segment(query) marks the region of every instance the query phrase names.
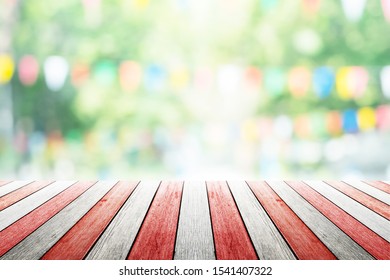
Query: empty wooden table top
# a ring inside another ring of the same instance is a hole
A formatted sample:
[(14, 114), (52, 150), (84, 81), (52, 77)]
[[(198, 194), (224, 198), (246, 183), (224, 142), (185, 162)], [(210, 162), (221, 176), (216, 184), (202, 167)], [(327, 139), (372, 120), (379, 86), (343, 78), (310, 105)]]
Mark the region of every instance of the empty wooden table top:
[(105, 260), (136, 259), (242, 259), (288, 260), (301, 259), (390, 259), (390, 184), (382, 181), (175, 181), (0, 181), (0, 259), (80, 259), (101, 259)]

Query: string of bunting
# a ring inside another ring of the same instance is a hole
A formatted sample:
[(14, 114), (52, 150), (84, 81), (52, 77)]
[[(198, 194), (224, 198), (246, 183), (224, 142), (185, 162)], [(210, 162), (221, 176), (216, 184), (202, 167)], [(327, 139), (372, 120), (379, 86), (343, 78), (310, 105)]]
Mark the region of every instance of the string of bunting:
[[(343, 11), (347, 20), (352, 22), (356, 22), (360, 21), (364, 14), (367, 4), (367, 0), (340, 0), (340, 7)], [(92, 25), (99, 23), (99, 15), (101, 12), (101, 0), (82, 0), (82, 3), (85, 13), (86, 22)], [(303, 13), (310, 16), (314, 16), (319, 13), (325, 1), (319, 0), (299, 0)], [(152, 3), (148, 0), (123, 0), (123, 6), (125, 10), (128, 9), (138, 11), (145, 9)], [(260, 10), (267, 13), (277, 10), (280, 0), (258, 0)], [(179, 10), (189, 10), (193, 7), (197, 6), (197, 0), (175, 0), (173, 2)], [(386, 21), (390, 23), (390, 0), (381, 0), (381, 6), (383, 15)], [(222, 8), (228, 8), (230, 2), (239, 2), (239, 0), (232, 0), (227, 3), (224, 1), (218, 1)]]
[(381, 105), (377, 107), (371, 107), (367, 106), (355, 109), (349, 109), (342, 111), (315, 112), (307, 113), (294, 117), (284, 115), (273, 117), (269, 117), (263, 116), (250, 119), (244, 122), (242, 126), (242, 134), (245, 140), (249, 142), (255, 142), (265, 138), (275, 136), (281, 139), (289, 140), (294, 136), (300, 139), (326, 139), (330, 137), (338, 137), (344, 134), (353, 134), (375, 130), (381, 132), (390, 131), (390, 105)]
[[(195, 69), (192, 73), (183, 66), (178, 66), (169, 68), (156, 64), (151, 64), (144, 67), (136, 61), (124, 61), (119, 63), (109, 60), (100, 60), (92, 67), (84, 63), (75, 63), (71, 67), (65, 58), (58, 56), (50, 56), (43, 62), (43, 73), (47, 86), (54, 91), (61, 90), (69, 76), (73, 86), (80, 87), (87, 81), (92, 79), (103, 86), (110, 86), (117, 82), (125, 91), (134, 91), (143, 85), (149, 90), (160, 90), (168, 81), (173, 89), (181, 89), (191, 86), (197, 87), (202, 90), (216, 86), (218, 90), (222, 92), (235, 91), (240, 92), (240, 86), (248, 90), (258, 91), (261, 87), (271, 96), (278, 96), (287, 90), (296, 99), (306, 97), (311, 90), (320, 100), (329, 97), (334, 88), (340, 99), (345, 100), (359, 99), (363, 97), (371, 78), (368, 68), (361, 66), (352, 66), (335, 69), (325, 66), (312, 69), (302, 66), (294, 67), (287, 69), (277, 67), (262, 69), (255, 67), (240, 67), (233, 65), (226, 65), (215, 68), (202, 67)], [(284, 135), (294, 134), (300, 138), (330, 136), (336, 136), (346, 133), (353, 133), (375, 129), (382, 131), (390, 130), (390, 105), (382, 105), (376, 108), (372, 107), (353, 108), (342, 111), (318, 112), (310, 114), (305, 114), (292, 118), (288, 116), (258, 119), (259, 127), (265, 128), (265, 134), (270, 134), (268, 129), (273, 124), (277, 127), (275, 131), (280, 131)], [(27, 55), (21, 58), (16, 66), (11, 56), (2, 54), (0, 58), (0, 84), (9, 83), (16, 71), (20, 82), (27, 87), (35, 84), (41, 71), (38, 60), (31, 55)], [(382, 91), (385, 98), (390, 99), (390, 66), (384, 66), (379, 69)], [(252, 131), (251, 135), (257, 134)]]
[(9, 54), (0, 54), (0, 85), (9, 83), (16, 72), (20, 83), (27, 87), (33, 86), (37, 81), (41, 71), (43, 75), (47, 86), (52, 92), (61, 90), (69, 78), (74, 87), (79, 88), (88, 81), (92, 80), (102, 87), (110, 87), (118, 83), (124, 91), (135, 91), (143, 86), (146, 90), (152, 92), (161, 90), (167, 87), (178, 91), (193, 87), (201, 92), (213, 90), (223, 93), (264, 90), (271, 97), (276, 97), (288, 92), (296, 99), (304, 98), (311, 92), (320, 99), (328, 98), (334, 90), (340, 100), (357, 100), (364, 97), (370, 81), (380, 80), (382, 94), (385, 98), (390, 99), (390, 66), (377, 67), (347, 66), (336, 68), (325, 66), (313, 68), (302, 66), (288, 68), (282, 67), (272, 67), (262, 68), (251, 66), (244, 67), (230, 64), (216, 67), (197, 67), (191, 70), (183, 65), (165, 66), (155, 63), (144, 66), (135, 61), (128, 61), (116, 62), (112, 60), (101, 60), (96, 62), (92, 66), (78, 61), (72, 65), (64, 58), (60, 56), (51, 56), (46, 58), (41, 69), (39, 61), (33, 55), (24, 55), (17, 64)]

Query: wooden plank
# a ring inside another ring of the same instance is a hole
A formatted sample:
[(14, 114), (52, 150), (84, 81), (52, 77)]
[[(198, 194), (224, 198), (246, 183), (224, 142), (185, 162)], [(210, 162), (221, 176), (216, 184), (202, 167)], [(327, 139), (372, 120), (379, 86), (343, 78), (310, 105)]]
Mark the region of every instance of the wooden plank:
[(248, 186), (244, 181), (229, 181), (228, 184), (249, 234), (260, 260), (268, 260), (297, 259), (284, 239), (254, 195)]
[(215, 259), (214, 245), (207, 196), (206, 186), (205, 182), (193, 182), (185, 182), (184, 185), (177, 234), (174, 259), (181, 260), (210, 260)]
[(256, 253), (236, 205), (226, 182), (222, 181), (218, 181), (214, 182), (206, 182), (209, 202), (212, 226), (213, 230), (216, 254), (216, 258), (219, 260), (232, 260), (236, 259), (249, 260), (258, 259)]
[(117, 182), (109, 182), (101, 181), (90, 188), (61, 211), (18, 244), (1, 257), (1, 259), (8, 259), (19, 260), (30, 259), (34, 260), (39, 259), (85, 214), (99, 201), (101, 197), (105, 195), (112, 187)]
[(388, 205), (390, 205), (390, 194), (388, 194), (361, 181), (355, 180), (349, 180), (344, 182), (355, 188), (387, 204)]
[(40, 191), (35, 193), (16, 203), (7, 208), (0, 212), (0, 231), (1, 231), (39, 206), (67, 188), (71, 185), (75, 183), (75, 181), (58, 181), (48, 186)]
[(158, 181), (142, 181), (133, 192), (130, 197), (118, 213), (93, 247), (86, 257), (86, 259), (115, 260), (125, 260), (134, 241), (148, 209), (159, 185)]
[(151, 205), (143, 223), (140, 229), (129, 254), (128, 259), (133, 260), (164, 260), (173, 259), (175, 242), (180, 206), (182, 194), (183, 182), (162, 182)]
[(16, 190), (32, 182), (31, 180), (27, 181), (14, 181), (1, 187), (0, 190), (0, 197), (4, 197), (3, 196)]
[(382, 237), (390, 243), (390, 222), (386, 219), (368, 208), (357, 202), (341, 192), (335, 189), (329, 185), (324, 182), (318, 181), (307, 181), (306, 184), (307, 184), (321, 194), (338, 206)]
[(128, 198), (139, 182), (129, 182), (121, 181), (112, 188), (106, 195), (63, 236), (41, 259), (48, 260), (82, 260), (94, 244), (115, 215)]
[(363, 181), (367, 184), (371, 185), (371, 186), (383, 191), (389, 194), (390, 194), (390, 185), (382, 181)]
[(390, 260), (390, 243), (375, 233), (366, 226), (357, 220), (327, 199), (304, 183), (297, 181), (287, 181), (288, 185), (291, 187), (338, 227), (347, 234), (364, 249), (377, 259)]
[(383, 202), (349, 185), (341, 181), (326, 181), (327, 184), (333, 187), (348, 196), (365, 206), (369, 208), (389, 220), (390, 220), (390, 206)]
[(0, 187), (1, 187), (11, 182), (12, 181), (2, 181), (4, 180), (0, 181)]
[(0, 242), (0, 256), (4, 255), (8, 251), (34, 231), (59, 212), (93, 185), (96, 182), (90, 181), (83, 182), (79, 182), (71, 186), (59, 194), (37, 208), (5, 229), (0, 232), (0, 239), (4, 242)]
[(12, 192), (0, 198), (0, 211), (1, 211), (12, 205), (17, 202), (42, 189), (49, 185), (53, 181), (37, 181), (31, 183)]
[(248, 184), (259, 201), (288, 243), (298, 259), (310, 260), (331, 259), (336, 259), (335, 255), (330, 251), (310, 229), (289, 207), (265, 181), (258, 181), (254, 182), (248, 182)]
[(348, 260), (355, 259), (361, 260), (362, 259), (372, 259), (372, 256), (367, 253), (366, 251), (335, 225), (292, 189), (284, 182), (280, 181), (276, 182), (268, 183), (275, 191), (289, 206), (297, 215), (317, 236), (329, 249), (338, 259), (344, 259)]

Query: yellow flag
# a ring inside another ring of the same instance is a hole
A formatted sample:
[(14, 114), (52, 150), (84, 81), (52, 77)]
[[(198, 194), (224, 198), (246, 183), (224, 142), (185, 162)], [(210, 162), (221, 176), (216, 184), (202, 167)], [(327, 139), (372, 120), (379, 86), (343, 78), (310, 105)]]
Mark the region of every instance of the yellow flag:
[(0, 54), (0, 84), (4, 84), (8, 83), (11, 79), (13, 75), (15, 66), (14, 67), (14, 63), (12, 57), (6, 54)]
[(365, 131), (374, 128), (376, 123), (376, 116), (375, 112), (372, 108), (368, 107), (363, 107), (365, 108), (361, 108), (358, 112), (358, 121), (360, 130)]
[(149, 0), (133, 0), (133, 4), (135, 8), (141, 9), (146, 8), (149, 4)]
[(344, 100), (350, 99), (352, 98), (352, 94), (350, 91), (350, 87), (349, 83), (350, 69), (349, 67), (343, 67), (338, 70), (336, 78), (336, 86), (339, 97)]

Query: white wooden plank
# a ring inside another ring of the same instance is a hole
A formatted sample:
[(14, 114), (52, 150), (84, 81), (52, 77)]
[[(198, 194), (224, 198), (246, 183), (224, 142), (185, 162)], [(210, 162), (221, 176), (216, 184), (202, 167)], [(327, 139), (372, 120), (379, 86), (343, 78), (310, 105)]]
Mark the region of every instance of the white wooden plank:
[(30, 181), (25, 180), (23, 181), (14, 181), (6, 185), (1, 187), (0, 190), (0, 197), (1, 197), (22, 187), (34, 181), (28, 180)]
[(330, 186), (324, 182), (320, 181), (307, 181), (306, 183), (318, 192), (338, 206), (365, 225), (388, 241), (390, 242), (390, 221), (381, 216), (368, 208), (357, 202), (346, 195)]
[(354, 259), (372, 259), (374, 258), (329, 220), (284, 182), (278, 181), (273, 182), (268, 182), (269, 184), (275, 191), (289, 206), (297, 215), (332, 252), (338, 259), (345, 259), (349, 260)]
[(85, 214), (114, 186), (115, 182), (101, 181), (93, 186), (71, 203), (60, 212), (47, 222), (27, 237), (21, 242), (1, 257), (1, 259), (5, 259), (22, 260), (26, 259), (35, 260), (41, 258), (44, 254), (49, 249)]
[(357, 189), (381, 201), (389, 205), (390, 205), (390, 194), (387, 193), (369, 185), (361, 181), (355, 180), (346, 180), (348, 181), (344, 181), (344, 182)]
[(151, 203), (160, 183), (157, 181), (141, 181), (124, 205), (88, 254), (86, 259), (117, 260), (126, 259), (132, 245)]
[(268, 260), (291, 259), (297, 259), (286, 242), (252, 192), (245, 181), (229, 181), (228, 184), (239, 210), (248, 232), (258, 255), (259, 259)]
[(183, 260), (194, 260), (198, 259), (203, 260), (211, 260), (215, 259), (214, 244), (209, 210), (206, 186), (205, 182), (198, 182), (193, 181), (184, 183), (177, 234), (174, 259)]
[(21, 200), (0, 212), (0, 231), (7, 227), (33, 210), (67, 188), (76, 181), (59, 181), (54, 183), (53, 183), (44, 188)]

